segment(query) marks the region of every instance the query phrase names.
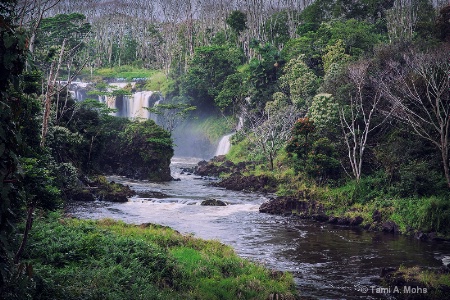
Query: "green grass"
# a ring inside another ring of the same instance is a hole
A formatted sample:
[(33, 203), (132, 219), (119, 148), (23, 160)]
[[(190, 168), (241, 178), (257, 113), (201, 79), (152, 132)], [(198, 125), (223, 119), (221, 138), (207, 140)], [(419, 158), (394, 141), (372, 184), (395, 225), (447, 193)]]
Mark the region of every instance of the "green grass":
[(109, 68), (102, 68), (94, 70), (94, 75), (97, 76), (112, 78), (123, 78), (127, 80), (130, 80), (134, 78), (149, 78), (160, 71), (145, 69), (138, 68), (131, 66), (126, 65), (124, 66)]
[(220, 299), (267, 299), (272, 292), (285, 295), (287, 299), (294, 299), (293, 275), (286, 273), (274, 273), (257, 264), (239, 258), (231, 248), (216, 241), (207, 241), (188, 236), (184, 236), (169, 228), (155, 225), (137, 226), (115, 221), (109, 219), (97, 221), (65, 218), (58, 213), (53, 213), (47, 216), (38, 217), (34, 223), (27, 249), (26, 261), (33, 266), (36, 289), (32, 299)]
[(210, 118), (196, 120), (191, 123), (192, 128), (190, 129), (194, 132), (200, 132), (204, 134), (211, 142), (218, 142), (222, 136), (228, 134), (232, 131), (235, 124), (234, 120), (229, 119), (222, 117), (214, 116), (208, 117)]
[[(110, 68), (103, 68), (94, 70), (93, 75), (97, 78), (122, 78), (126, 81), (131, 81), (137, 78), (146, 78), (146, 82), (144, 86), (144, 90), (156, 91), (160, 91), (164, 96), (172, 89), (173, 81), (166, 76), (162, 70), (152, 70), (139, 68), (132, 66), (125, 65), (125, 66), (116, 67)], [(86, 77), (88, 75), (85, 71)]]
[(165, 75), (163, 71), (157, 71), (151, 75), (146, 83), (144, 87), (146, 90), (155, 91), (159, 91), (164, 95), (171, 91), (174, 82)]

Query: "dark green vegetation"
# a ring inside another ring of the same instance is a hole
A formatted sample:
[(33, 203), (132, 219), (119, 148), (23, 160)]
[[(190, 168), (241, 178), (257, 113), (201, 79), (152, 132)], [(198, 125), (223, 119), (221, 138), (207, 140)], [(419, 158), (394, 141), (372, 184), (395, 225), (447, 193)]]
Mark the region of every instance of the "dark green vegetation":
[[(43, 20), (33, 31), (20, 25), (16, 1), (2, 1), (0, 8), (0, 142), (0, 187), (1, 191), (0, 222), (0, 293), (3, 299), (26, 299), (36, 291), (33, 287), (31, 265), (21, 259), (29, 252), (25, 249), (33, 221), (35, 209), (52, 210), (63, 207), (64, 203), (83, 194), (93, 201), (93, 195), (88, 192), (91, 185), (99, 187), (95, 196), (103, 200), (122, 201), (130, 192), (111, 184), (97, 182), (89, 177), (100, 172), (120, 173), (132, 177), (162, 181), (171, 179), (169, 165), (173, 152), (171, 135), (151, 121), (137, 122), (112, 117), (108, 108), (96, 101), (75, 102), (65, 87), (55, 83), (59, 76), (70, 76), (71, 68), (80, 67), (78, 57), (85, 45), (83, 41), (89, 31), (89, 24), (84, 22), (85, 16), (78, 14), (62, 15)], [(25, 224), (19, 232), (17, 224)]]
[(291, 275), (278, 272), (272, 272), (258, 265), (239, 258), (231, 248), (215, 241), (205, 241), (189, 236), (184, 236), (169, 228), (150, 224), (136, 226), (110, 220), (94, 221), (84, 221), (62, 217), (56, 212), (49, 216), (36, 218), (25, 261), (33, 265), (35, 284), (34, 299), (197, 299), (266, 299), (271, 294), (283, 295), (287, 299), (294, 299)]

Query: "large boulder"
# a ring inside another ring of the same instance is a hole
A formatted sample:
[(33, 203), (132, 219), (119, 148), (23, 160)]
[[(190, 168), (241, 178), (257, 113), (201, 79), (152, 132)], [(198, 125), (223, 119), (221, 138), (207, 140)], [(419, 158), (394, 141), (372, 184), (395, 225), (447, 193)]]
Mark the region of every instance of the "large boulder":
[(234, 174), (218, 183), (214, 184), (216, 186), (221, 187), (232, 190), (245, 191), (258, 192), (271, 193), (276, 191), (277, 187), (277, 183), (275, 178), (265, 175), (261, 175), (257, 176), (253, 175), (248, 176), (244, 176), (238, 173), (234, 173)]
[(224, 202), (220, 200), (212, 199), (208, 199), (203, 201), (202, 200), (201, 205), (206, 206), (226, 206), (228, 205)]

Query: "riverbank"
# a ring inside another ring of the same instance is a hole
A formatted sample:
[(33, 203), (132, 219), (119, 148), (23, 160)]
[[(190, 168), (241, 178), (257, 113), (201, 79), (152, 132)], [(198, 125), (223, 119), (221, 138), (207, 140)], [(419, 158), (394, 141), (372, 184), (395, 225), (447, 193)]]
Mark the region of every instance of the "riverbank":
[(296, 299), (292, 276), (288, 273), (272, 271), (237, 256), (232, 248), (216, 241), (207, 241), (181, 234), (167, 227), (151, 224), (131, 225), (109, 219), (105, 219), (97, 221), (76, 219), (64, 216), (60, 213), (52, 213), (45, 215), (41, 213), (35, 220), (28, 245), (26, 263), (32, 266), (33, 279), (36, 284), (33, 299), (112, 299), (269, 299), (281, 296), (285, 299)]
[[(209, 162), (200, 162), (195, 171), (199, 175), (206, 176), (210, 175), (219, 176), (223, 179), (214, 185), (233, 190), (237, 190), (276, 193), (271, 199), (260, 206), (259, 211), (265, 213), (303, 219), (307, 219), (329, 224), (363, 229), (369, 231), (406, 235), (422, 241), (438, 242), (443, 241), (448, 242), (449, 236), (449, 215), (445, 213), (449, 207), (448, 203), (437, 197), (400, 199), (375, 197), (371, 199), (358, 198), (357, 195), (361, 195), (360, 187), (350, 184), (336, 188), (314, 185), (285, 169), (281, 168), (272, 172), (262, 170), (260, 165), (249, 162), (234, 163), (222, 157), (217, 157)], [(389, 293), (399, 299), (440, 299), (450, 288), (449, 266), (444, 266), (439, 269), (435, 268), (399, 267), (391, 268), (391, 272), (380, 272), (380, 285), (388, 288), (382, 293)], [(410, 287), (427, 291), (427, 293), (403, 293), (400, 298), (387, 289), (393, 286)]]
[(272, 171), (265, 170), (255, 162), (243, 162), (235, 163), (222, 156), (215, 158), (209, 162), (201, 161), (192, 172), (201, 176), (213, 176), (220, 177), (221, 181), (213, 185), (231, 190), (268, 193), (275, 194), (268, 202), (261, 205), (260, 211), (265, 213), (311, 219), (332, 224), (361, 227), (371, 231), (382, 231), (397, 234), (404, 234), (413, 236), (421, 240), (448, 240), (450, 236), (450, 205), (447, 200), (436, 196), (417, 198), (381, 197), (377, 195), (372, 197), (363, 192), (370, 193), (365, 183), (350, 182), (339, 187), (321, 186), (313, 184), (287, 168), (282, 168)]

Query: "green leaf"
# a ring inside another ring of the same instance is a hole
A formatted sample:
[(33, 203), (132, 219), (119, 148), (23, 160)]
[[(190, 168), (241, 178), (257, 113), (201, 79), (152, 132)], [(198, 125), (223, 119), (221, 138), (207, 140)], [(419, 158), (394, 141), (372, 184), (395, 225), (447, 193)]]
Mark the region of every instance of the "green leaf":
[(4, 33), (3, 38), (4, 45), (6, 49), (7, 49), (14, 45), (14, 44), (16, 40), (14, 36), (10, 36), (8, 33)]

